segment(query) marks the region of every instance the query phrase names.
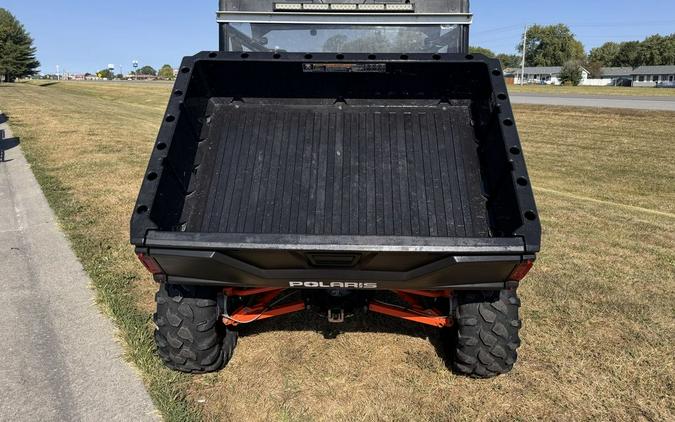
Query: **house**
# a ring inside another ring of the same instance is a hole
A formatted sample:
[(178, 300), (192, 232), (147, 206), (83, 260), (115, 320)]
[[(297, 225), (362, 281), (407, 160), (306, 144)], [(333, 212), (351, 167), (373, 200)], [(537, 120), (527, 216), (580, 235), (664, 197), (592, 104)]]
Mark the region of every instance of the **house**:
[(633, 77), (632, 73), (634, 68), (628, 67), (602, 67), (601, 70), (601, 75), (600, 79), (606, 82), (605, 85), (624, 86), (632, 86)]
[(664, 66), (641, 66), (633, 70), (632, 73), (633, 86), (653, 87), (660, 83), (669, 82), (675, 82), (675, 65), (668, 65)]
[[(562, 70), (562, 66), (558, 66), (554, 67), (524, 67), (524, 84), (531, 84), (560, 85), (561, 83), (560, 78), (560, 74)], [(515, 84), (521, 84), (521, 73), (523, 73), (521, 69), (512, 69)], [(582, 83), (589, 78), (590, 72), (581, 66), (582, 76)]]
[[(653, 87), (663, 83), (675, 83), (675, 65), (670, 65), (666, 66), (641, 66), (637, 68), (627, 67), (605, 67), (601, 69), (601, 78), (591, 79), (589, 71), (582, 67), (582, 78), (581, 85), (607, 86), (612, 85), (618, 86), (618, 85), (642, 87)], [(562, 67), (525, 67), (525, 72), (524, 83), (529, 84), (536, 84), (559, 85), (560, 81), (559, 77)], [(520, 84), (521, 69), (508, 69), (504, 71), (507, 77), (512, 76), (514, 84)]]

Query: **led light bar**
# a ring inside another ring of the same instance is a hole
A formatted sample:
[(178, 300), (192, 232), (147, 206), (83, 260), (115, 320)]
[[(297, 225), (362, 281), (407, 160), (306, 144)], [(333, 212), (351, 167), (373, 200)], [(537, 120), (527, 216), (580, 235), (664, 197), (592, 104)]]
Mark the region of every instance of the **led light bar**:
[(401, 3), (397, 4), (385, 4), (385, 7), (387, 11), (400, 12), (410, 12), (414, 11), (414, 8), (412, 4), (408, 3)]
[(303, 10), (308, 11), (324, 11), (329, 10), (330, 6), (329, 4), (321, 3), (322, 4), (316, 3), (305, 3), (301, 6), (303, 6)]
[(340, 11), (352, 11), (357, 10), (357, 4), (343, 3), (334, 3), (329, 5), (331, 10)]
[(275, 10), (282, 11), (298, 11), (303, 9), (303, 4), (299, 3), (276, 3), (275, 6)]
[(372, 4), (358, 4), (358, 10), (367, 11), (384, 11), (385, 9), (385, 4), (374, 4), (370, 3)]
[(274, 10), (281, 12), (322, 12), (331, 11), (340, 13), (341, 12), (390, 12), (394, 13), (409, 12), (414, 12), (414, 5), (409, 3), (370, 3), (366, 4), (346, 3), (285, 3), (279, 2), (274, 4)]

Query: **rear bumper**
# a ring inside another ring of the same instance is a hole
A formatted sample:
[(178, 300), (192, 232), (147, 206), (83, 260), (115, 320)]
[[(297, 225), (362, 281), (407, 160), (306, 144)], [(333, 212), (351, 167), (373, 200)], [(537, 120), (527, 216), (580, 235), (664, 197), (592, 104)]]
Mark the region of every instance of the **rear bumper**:
[(310, 256), (315, 252), (304, 250), (216, 250), (200, 249), (150, 248), (137, 248), (137, 251), (153, 257), (165, 273), (155, 278), (168, 283), (252, 288), (257, 287), (333, 289), (338, 288), (369, 290), (397, 290), (401, 289), (434, 290), (451, 290), (502, 289), (517, 265), (526, 260), (534, 259), (533, 255), (504, 252), (486, 255), (452, 255), (440, 252), (429, 253), (419, 252), (366, 251), (359, 253), (354, 262), (344, 267), (313, 265)]

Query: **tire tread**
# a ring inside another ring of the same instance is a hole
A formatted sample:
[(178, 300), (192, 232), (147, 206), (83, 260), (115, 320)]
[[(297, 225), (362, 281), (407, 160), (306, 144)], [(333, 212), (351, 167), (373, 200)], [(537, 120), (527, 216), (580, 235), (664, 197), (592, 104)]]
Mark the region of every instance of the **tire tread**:
[(237, 340), (237, 332), (226, 328), (218, 324), (219, 313), (216, 290), (207, 287), (161, 284), (156, 297), (157, 312), (152, 316), (156, 326), (155, 339), (158, 354), (169, 368), (182, 372), (195, 373), (205, 373), (217, 371), (226, 365), (232, 356)]
[(458, 373), (477, 378), (489, 378), (510, 372), (517, 359), (517, 350), (520, 344), (519, 330), (522, 324), (519, 318), (519, 308), (521, 303), (514, 290), (504, 290), (497, 292), (470, 292), (461, 294), (458, 298), (458, 304), (455, 317), (457, 337), (454, 351), (453, 368)]

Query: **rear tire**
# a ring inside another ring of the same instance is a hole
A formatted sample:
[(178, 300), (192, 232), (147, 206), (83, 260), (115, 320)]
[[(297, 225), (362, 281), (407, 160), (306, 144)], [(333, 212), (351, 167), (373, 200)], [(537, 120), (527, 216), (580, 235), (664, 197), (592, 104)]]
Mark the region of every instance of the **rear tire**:
[(162, 283), (156, 297), (157, 312), (152, 316), (156, 325), (155, 338), (158, 354), (169, 368), (183, 372), (194, 373), (204, 373), (216, 371), (225, 366), (232, 356), (237, 340), (237, 332), (229, 329), (222, 325), (219, 320), (221, 313), (218, 303), (218, 290), (212, 288), (199, 286), (174, 285)]
[(520, 301), (517, 296), (515, 290), (503, 290), (498, 292), (473, 292), (461, 294), (457, 296), (456, 327), (456, 333), (453, 364), (453, 369), (458, 373), (476, 378), (489, 378), (510, 372), (517, 359), (517, 350), (520, 344), (519, 331), (522, 324), (519, 318)]

